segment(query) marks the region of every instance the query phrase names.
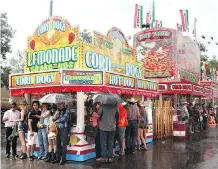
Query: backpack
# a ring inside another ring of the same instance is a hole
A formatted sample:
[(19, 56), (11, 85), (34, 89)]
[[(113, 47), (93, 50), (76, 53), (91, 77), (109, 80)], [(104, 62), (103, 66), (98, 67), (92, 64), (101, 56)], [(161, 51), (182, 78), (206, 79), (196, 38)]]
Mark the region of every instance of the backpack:
[(23, 130), (26, 134), (28, 131), (28, 119), (30, 111), (26, 116), (23, 122)]

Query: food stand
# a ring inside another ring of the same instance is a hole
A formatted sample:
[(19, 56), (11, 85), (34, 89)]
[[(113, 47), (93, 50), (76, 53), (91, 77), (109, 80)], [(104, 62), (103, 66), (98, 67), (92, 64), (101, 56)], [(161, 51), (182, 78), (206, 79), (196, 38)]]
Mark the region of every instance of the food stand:
[[(10, 92), (12, 96), (21, 96), (25, 95), (26, 99), (29, 103), (38, 96), (40, 97), (48, 93), (62, 93), (75, 94), (77, 102), (76, 116), (76, 123), (72, 126), (71, 131), (70, 144), (67, 148), (67, 160), (80, 161), (84, 161), (95, 157), (95, 145), (86, 143), (84, 132), (84, 118), (85, 114), (84, 101), (85, 92), (107, 92), (142, 97), (154, 97), (158, 95), (157, 89), (158, 87), (157, 82), (145, 79), (143, 68), (143, 64), (136, 59), (136, 52), (128, 43), (124, 35), (119, 29), (114, 27), (108, 31), (107, 35), (103, 35), (95, 31), (81, 30), (79, 26), (72, 27), (68, 21), (61, 17), (50, 17), (42, 22), (37, 28), (32, 36), (28, 38), (28, 47), (26, 52), (25, 67), (25, 73), (21, 74), (16, 74), (10, 75)], [(152, 142), (153, 138), (152, 127), (152, 107), (148, 103), (150, 126), (147, 135), (147, 142)]]

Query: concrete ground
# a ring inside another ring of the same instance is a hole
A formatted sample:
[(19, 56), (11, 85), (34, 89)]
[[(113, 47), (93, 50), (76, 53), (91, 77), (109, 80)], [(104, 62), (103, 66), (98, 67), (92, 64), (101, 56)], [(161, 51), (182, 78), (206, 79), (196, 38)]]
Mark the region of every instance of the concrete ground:
[(2, 169), (20, 169), (24, 168), (33, 169), (57, 169), (61, 168), (70, 169), (106, 169), (110, 168), (117, 169), (218, 169), (218, 128), (211, 128), (206, 131), (199, 134), (194, 134), (186, 140), (175, 140), (171, 138), (164, 140), (155, 141), (153, 144), (148, 145), (148, 152), (138, 152), (135, 154), (127, 155), (119, 158), (112, 164), (103, 164), (99, 163), (94, 160), (90, 160), (82, 163), (74, 162), (68, 162), (65, 166), (60, 166), (56, 164), (52, 164), (41, 161), (36, 160), (32, 162), (27, 160), (9, 159), (4, 159), (5, 153), (5, 147), (4, 130), (2, 130), (2, 147), (1, 165)]

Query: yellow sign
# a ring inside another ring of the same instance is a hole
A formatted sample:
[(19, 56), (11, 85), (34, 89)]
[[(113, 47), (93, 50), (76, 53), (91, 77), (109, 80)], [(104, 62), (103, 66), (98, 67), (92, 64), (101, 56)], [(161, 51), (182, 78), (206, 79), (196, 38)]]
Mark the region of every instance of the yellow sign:
[(63, 70), (63, 80), (62, 84), (67, 85), (103, 85), (103, 72), (101, 71), (81, 71), (67, 70)]
[(105, 76), (105, 85), (110, 86), (112, 86), (124, 88), (130, 88), (135, 89), (135, 78), (121, 75), (120, 74), (110, 73), (106, 73)]
[(32, 73), (28, 74), (12, 75), (10, 78), (10, 88), (13, 89), (18, 88), (31, 87), (29, 88), (38, 87), (42, 87), (55, 86), (60, 85), (61, 80), (60, 76), (60, 72), (56, 71), (51, 71), (53, 72), (46, 72)]
[(64, 19), (60, 17), (50, 17), (41, 23), (35, 32), (33, 36), (28, 38), (28, 47), (26, 55), (26, 59), (25, 68), (26, 72), (34, 72), (46, 70), (66, 68), (72, 68), (78, 67), (79, 52), (79, 48), (78, 40), (78, 27), (72, 28), (70, 24)]

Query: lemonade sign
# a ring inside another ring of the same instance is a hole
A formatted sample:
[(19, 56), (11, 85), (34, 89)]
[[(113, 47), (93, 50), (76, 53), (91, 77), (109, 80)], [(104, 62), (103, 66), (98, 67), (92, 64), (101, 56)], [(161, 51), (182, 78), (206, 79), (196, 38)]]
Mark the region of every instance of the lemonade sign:
[(79, 55), (79, 49), (78, 42), (75, 41), (78, 39), (78, 27), (72, 28), (68, 21), (60, 17), (50, 17), (41, 23), (36, 30), (33, 36), (28, 38), (28, 46), (26, 59), (25, 68), (26, 72), (33, 72), (65, 68), (71, 68), (71, 69), (76, 67), (78, 63), (77, 63)]

